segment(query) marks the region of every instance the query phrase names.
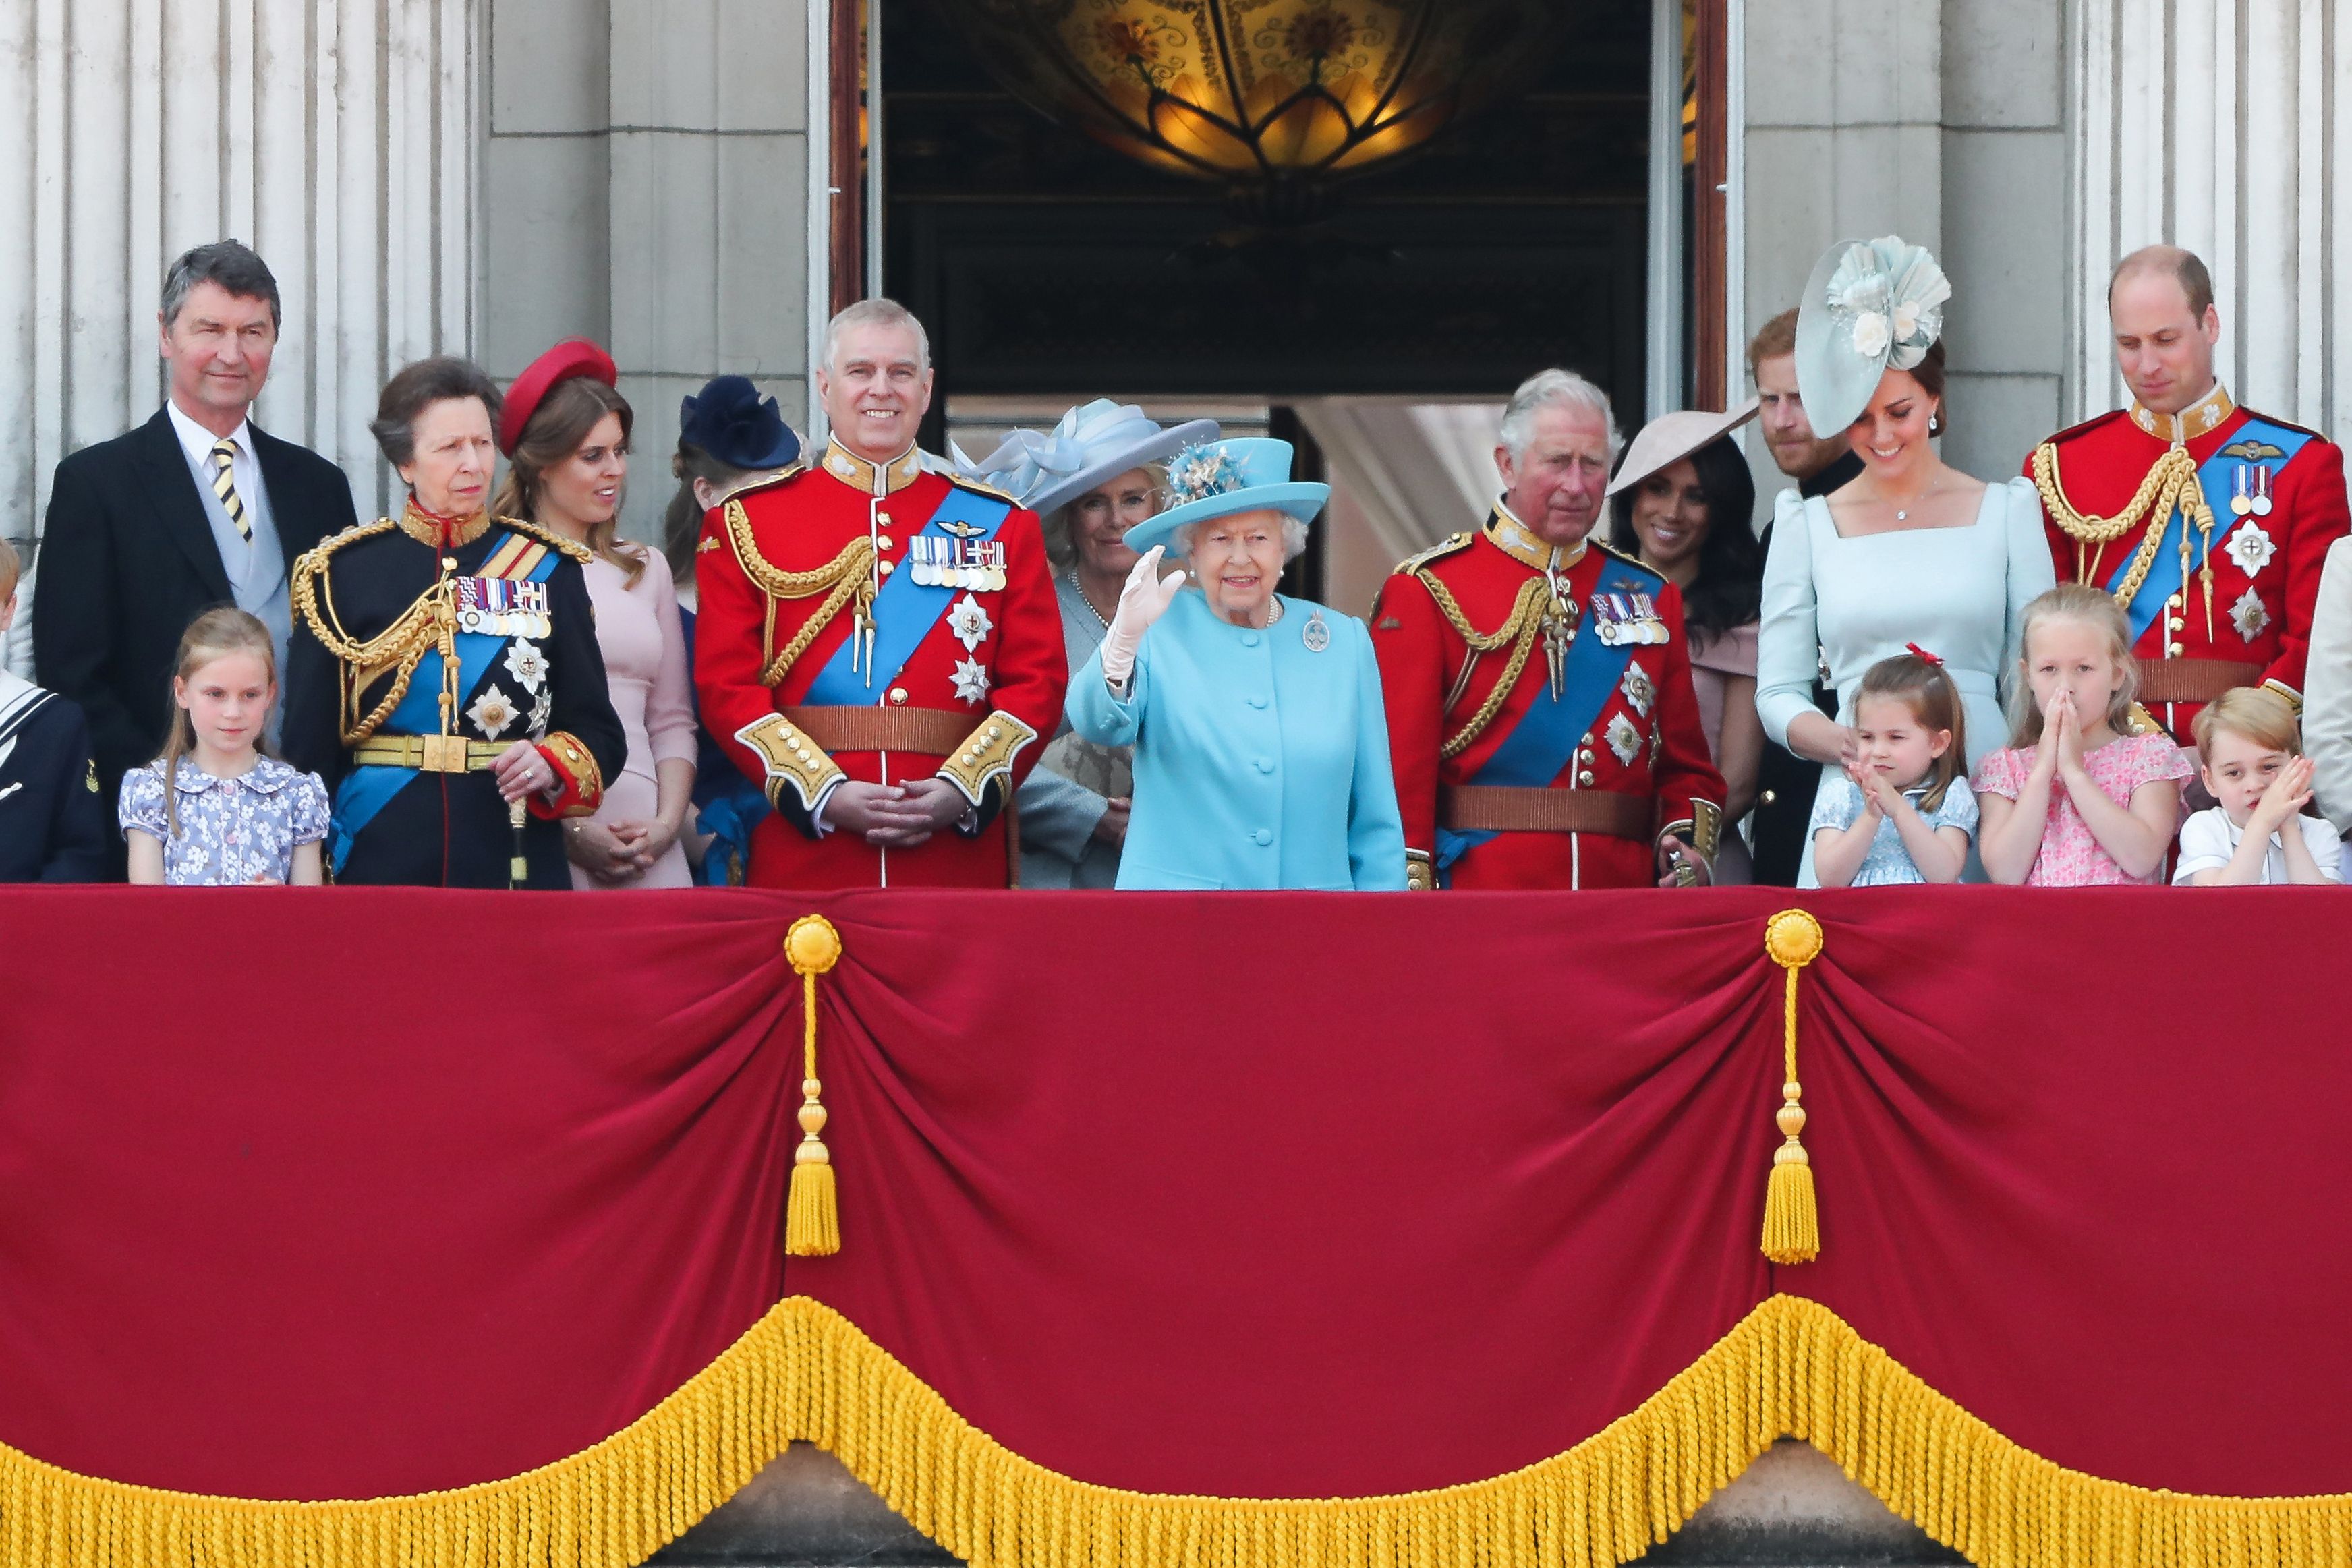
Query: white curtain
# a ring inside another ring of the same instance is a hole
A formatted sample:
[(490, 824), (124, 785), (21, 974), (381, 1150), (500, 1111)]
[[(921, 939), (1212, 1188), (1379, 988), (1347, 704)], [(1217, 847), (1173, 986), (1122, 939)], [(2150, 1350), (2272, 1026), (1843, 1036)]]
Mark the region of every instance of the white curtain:
[(1292, 405), (1325, 455), (1332, 483), (1351, 497), (1379, 548), (1391, 561), (1410, 556), (1457, 530), (1477, 526), (1500, 487), (1493, 456), (1503, 402), (1433, 402), (1404, 398), (1358, 397), (1306, 400)]

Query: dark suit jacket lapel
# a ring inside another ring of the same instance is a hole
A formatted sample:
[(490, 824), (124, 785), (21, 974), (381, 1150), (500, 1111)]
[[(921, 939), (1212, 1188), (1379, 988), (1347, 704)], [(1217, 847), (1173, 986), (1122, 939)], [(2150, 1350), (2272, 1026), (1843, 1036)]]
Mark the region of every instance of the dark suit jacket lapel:
[(286, 565), (290, 569), (296, 558), (321, 542), (332, 520), (324, 514), (302, 459), (316, 455), (293, 444), (274, 437), (255, 425), (248, 424)]
[(195, 568), (210, 596), (224, 602), (234, 597), (212, 528), (185, 453), (167, 412), (160, 410), (140, 433), (141, 459), (148, 471), (141, 477), (142, 487), (163, 528)]

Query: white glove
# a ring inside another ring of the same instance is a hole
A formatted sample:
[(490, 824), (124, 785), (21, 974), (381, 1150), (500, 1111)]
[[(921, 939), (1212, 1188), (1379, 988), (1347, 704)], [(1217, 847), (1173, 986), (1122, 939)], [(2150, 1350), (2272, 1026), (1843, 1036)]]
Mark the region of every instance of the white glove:
[(1101, 646), (1102, 666), (1107, 684), (1116, 691), (1124, 689), (1131, 677), (1136, 654), (1145, 632), (1164, 614), (1185, 582), (1185, 573), (1174, 570), (1162, 580), (1156, 574), (1165, 549), (1156, 546), (1141, 557), (1131, 570)]

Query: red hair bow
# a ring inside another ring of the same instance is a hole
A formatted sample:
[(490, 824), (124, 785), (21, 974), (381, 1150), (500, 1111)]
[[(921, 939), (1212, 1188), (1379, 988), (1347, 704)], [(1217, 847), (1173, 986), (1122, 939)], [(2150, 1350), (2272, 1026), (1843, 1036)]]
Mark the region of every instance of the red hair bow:
[(1906, 643), (1907, 651), (1918, 658), (1938, 668), (1943, 666), (1944, 661), (1938, 656), (1914, 643)]

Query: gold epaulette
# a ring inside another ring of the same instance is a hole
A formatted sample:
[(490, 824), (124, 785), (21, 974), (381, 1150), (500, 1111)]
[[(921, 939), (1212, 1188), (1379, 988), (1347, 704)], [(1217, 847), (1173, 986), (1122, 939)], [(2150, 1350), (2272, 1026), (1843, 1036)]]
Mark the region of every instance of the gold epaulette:
[(380, 517), (372, 521), (355, 524), (324, 539), (297, 558), (291, 569), (293, 575), (323, 572), (327, 559), (337, 550), (358, 540), (391, 530), (397, 527), (396, 521), (389, 517)]
[(1606, 555), (1637, 569), (1659, 583), (1665, 580), (1662, 575), (1633, 553), (1621, 549), (1599, 538), (1590, 538), (1588, 542)]
[(942, 469), (934, 471), (955, 486), (1005, 502), (1018, 508), (1021, 504), (1018, 497), (1006, 491), (956, 472)]
[(1391, 575), (1418, 575), (1430, 563), (1468, 548), (1474, 541), (1475, 536), (1468, 531), (1455, 533), (1399, 563), (1392, 570)]
[[(443, 629), (438, 615), (441, 582), (419, 596), (389, 627), (373, 638), (359, 642), (345, 632), (332, 612), (331, 591), (324, 606), (319, 593), (332, 553), (347, 545), (395, 529), (397, 522), (386, 517), (344, 529), (299, 557), (289, 573), (289, 595), (293, 609), (325, 651), (343, 666), (339, 681), (339, 725), (344, 745), (353, 745), (371, 737), (404, 698), (424, 653), (438, 644)], [(350, 720), (350, 707), (357, 687), (388, 671), (392, 677), (388, 694), (356, 725)]]
[(724, 490), (716, 504), (722, 506), (740, 497), (760, 492), (782, 484), (806, 472), (805, 465), (798, 460), (782, 468), (771, 471), (761, 471), (744, 477)]
[(526, 536), (559, 551), (583, 566), (594, 559), (593, 551), (586, 545), (531, 521), (506, 517), (496, 517), (493, 521), (498, 526)]

